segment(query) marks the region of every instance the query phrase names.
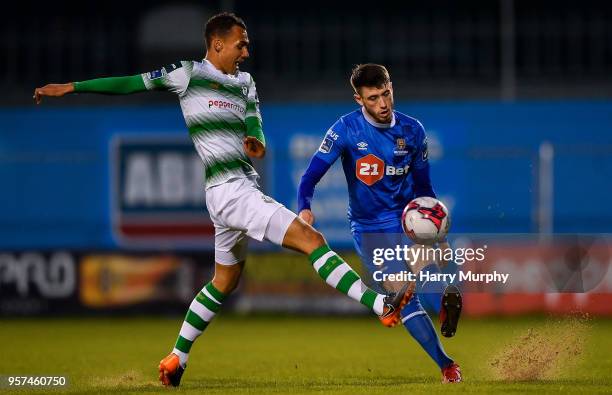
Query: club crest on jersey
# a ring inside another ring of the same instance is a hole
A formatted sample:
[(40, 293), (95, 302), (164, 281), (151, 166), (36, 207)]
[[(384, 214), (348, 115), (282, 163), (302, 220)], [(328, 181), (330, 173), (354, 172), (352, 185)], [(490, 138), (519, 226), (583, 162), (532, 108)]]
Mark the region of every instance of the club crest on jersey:
[(404, 138), (397, 138), (396, 141), (394, 153), (395, 156), (401, 156), (406, 155), (410, 152), (406, 149), (406, 142)]
[(367, 143), (362, 141), (362, 142), (357, 143), (358, 150), (366, 150), (368, 149), (368, 145)]
[(242, 88), (242, 94), (245, 96), (249, 95), (248, 94), (248, 87), (244, 86)]

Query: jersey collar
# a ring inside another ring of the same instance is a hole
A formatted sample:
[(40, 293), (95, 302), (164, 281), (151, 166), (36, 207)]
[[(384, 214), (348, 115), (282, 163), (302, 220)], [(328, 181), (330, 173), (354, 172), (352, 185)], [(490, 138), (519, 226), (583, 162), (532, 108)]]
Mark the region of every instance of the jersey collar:
[(394, 127), (396, 122), (395, 115), (393, 111), (392, 113), (392, 118), (390, 123), (389, 124), (381, 123), (376, 122), (367, 112), (363, 106), (362, 105), (361, 110), (363, 115), (367, 122), (373, 126), (379, 128), (386, 129)]
[(228, 74), (224, 73), (220, 70), (215, 67), (208, 59), (204, 58), (201, 62), (207, 65), (217, 73), (223, 76), (231, 77), (235, 78), (238, 76), (239, 70), (236, 71), (236, 74)]

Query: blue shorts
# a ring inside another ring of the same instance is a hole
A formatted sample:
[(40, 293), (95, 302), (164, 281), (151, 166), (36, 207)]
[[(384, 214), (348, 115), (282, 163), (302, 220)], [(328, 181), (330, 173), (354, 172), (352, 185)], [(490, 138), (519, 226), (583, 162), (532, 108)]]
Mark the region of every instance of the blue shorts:
[[(388, 226), (374, 230), (370, 228), (366, 230), (358, 224), (352, 223), (351, 230), (355, 248), (362, 262), (368, 273), (366, 283), (375, 288), (380, 292), (384, 290), (381, 283), (374, 279), (374, 273), (378, 271), (387, 274), (409, 271), (406, 261), (403, 259), (392, 259), (388, 260), (381, 256), (381, 249), (391, 249), (395, 250), (398, 245), (402, 248), (405, 246), (410, 246), (414, 243), (404, 234), (400, 221), (392, 226)], [(376, 263), (375, 259), (379, 260), (384, 260), (381, 265)]]

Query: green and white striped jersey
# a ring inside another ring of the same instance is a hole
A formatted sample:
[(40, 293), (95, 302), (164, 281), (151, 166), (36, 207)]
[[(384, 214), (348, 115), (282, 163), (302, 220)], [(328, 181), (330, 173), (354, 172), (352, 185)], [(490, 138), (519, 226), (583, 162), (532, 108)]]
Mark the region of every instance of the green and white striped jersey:
[(262, 123), (254, 80), (249, 73), (240, 71), (233, 75), (224, 74), (208, 61), (185, 61), (167, 66), (159, 70), (141, 74), (147, 90), (166, 90), (178, 94), (183, 115), (193, 142), (205, 168), (205, 188), (209, 188), (234, 178), (259, 177), (243, 148), (243, 138), (248, 135), (256, 137), (265, 144), (261, 127)]

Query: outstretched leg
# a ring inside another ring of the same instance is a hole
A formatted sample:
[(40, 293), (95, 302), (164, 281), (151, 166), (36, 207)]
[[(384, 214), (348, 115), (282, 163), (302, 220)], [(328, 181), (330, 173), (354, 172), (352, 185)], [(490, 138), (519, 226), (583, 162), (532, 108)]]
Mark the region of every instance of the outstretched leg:
[(282, 246), (307, 254), (314, 269), (327, 284), (366, 306), (379, 315), (384, 325), (393, 327), (399, 320), (399, 312), (410, 296), (406, 286), (396, 294), (389, 295), (379, 294), (365, 285), (359, 276), (338, 254), (331, 250), (322, 234), (291, 212), (283, 207), (271, 219), (269, 226), (275, 227), (275, 221), (283, 222), (283, 217), (290, 216), (294, 218), (283, 235)]

